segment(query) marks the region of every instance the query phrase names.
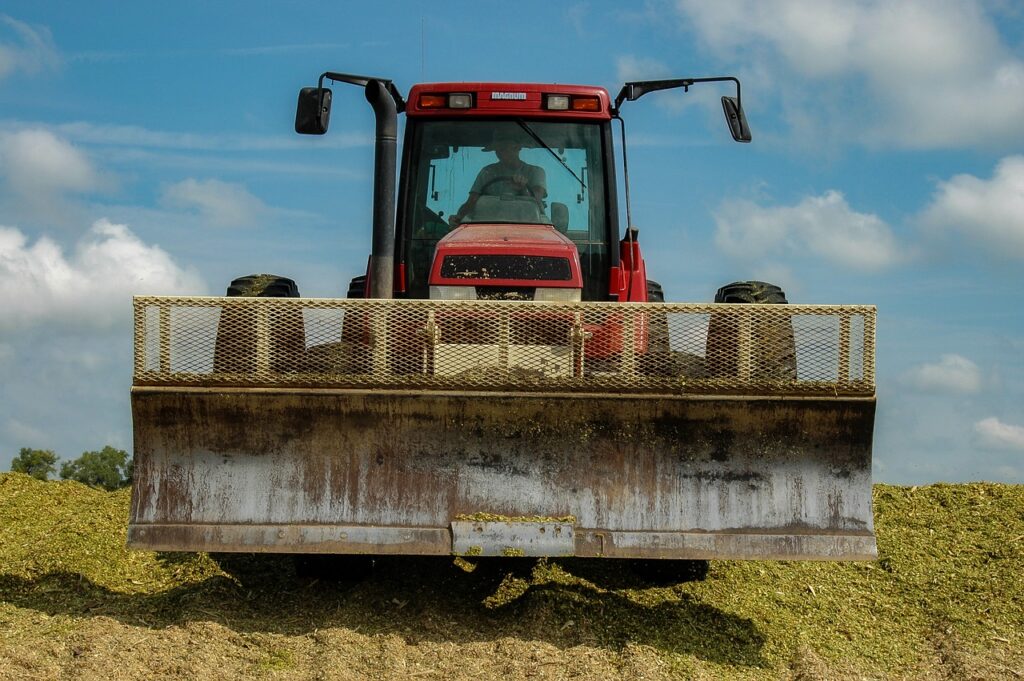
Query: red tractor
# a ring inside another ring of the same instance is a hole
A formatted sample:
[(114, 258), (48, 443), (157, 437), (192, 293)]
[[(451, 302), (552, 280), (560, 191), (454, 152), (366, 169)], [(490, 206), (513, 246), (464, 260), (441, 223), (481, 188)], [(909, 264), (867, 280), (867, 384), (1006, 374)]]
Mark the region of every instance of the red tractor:
[[(874, 414), (874, 307), (788, 305), (777, 286), (743, 281), (721, 288), (714, 304), (665, 303), (660, 285), (648, 279), (636, 232), (630, 225), (627, 175), (626, 226), (621, 225), (613, 147), (620, 106), (649, 92), (709, 82), (734, 83), (736, 95), (721, 98), (731, 135), (739, 142), (750, 142), (736, 78), (694, 78), (627, 83), (613, 100), (603, 88), (552, 84), (444, 83), (415, 85), (405, 99), (390, 80), (329, 72), (299, 94), (295, 128), (301, 134), (326, 134), (333, 100), (325, 79), (361, 86), (376, 115), (372, 249), (366, 274), (351, 280), (347, 299), (300, 299), (293, 280), (261, 274), (237, 279), (222, 298), (137, 298), (133, 405), (136, 462), (129, 544), (150, 549), (358, 554), (565, 555), (640, 558), (871, 559), (876, 553), (871, 514), (871, 445)], [(407, 117), (399, 172), (397, 116)]]

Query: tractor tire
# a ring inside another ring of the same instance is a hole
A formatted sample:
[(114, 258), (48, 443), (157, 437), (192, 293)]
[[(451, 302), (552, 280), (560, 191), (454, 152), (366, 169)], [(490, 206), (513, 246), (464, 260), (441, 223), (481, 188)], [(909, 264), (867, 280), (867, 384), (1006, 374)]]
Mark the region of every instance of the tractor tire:
[[(255, 310), (225, 306), (221, 311), (215, 344), (214, 363), (214, 373), (251, 373), (256, 371), (256, 323)], [(271, 371), (278, 373), (293, 373), (302, 370), (304, 362), (305, 340), (302, 309), (272, 310), (269, 322), (270, 329)], [(253, 274), (234, 279), (227, 288), (226, 295), (230, 297), (266, 297), (299, 298), (299, 292), (295, 280), (270, 274)]]
[[(787, 320), (754, 321), (751, 330), (751, 379), (758, 381), (794, 381), (797, 376), (795, 340), (791, 322)], [(712, 314), (709, 323), (706, 353), (706, 371), (709, 376), (715, 378), (739, 378), (739, 329), (733, 315)], [(757, 281), (742, 281), (729, 284), (720, 288), (715, 295), (714, 303), (765, 304), (789, 304), (781, 287), (769, 283)]]
[(722, 287), (717, 291), (714, 301), (716, 303), (783, 304), (789, 303), (782, 289), (776, 285), (758, 281), (747, 281), (743, 282), (734, 282)]
[(661, 303), (665, 302), (663, 288), (659, 283), (652, 280), (646, 280), (647, 296), (647, 302)]
[(226, 295), (230, 297), (283, 297), (296, 298), (300, 297), (298, 289), (294, 280), (276, 275), (264, 274), (253, 274), (234, 279), (228, 287)]
[[(649, 376), (676, 378), (701, 378), (705, 375), (704, 358), (696, 354), (671, 349), (668, 314), (651, 313), (649, 317), (648, 351), (640, 360), (639, 365), (641, 372)], [(663, 288), (658, 282), (647, 280), (647, 298), (650, 303), (665, 303)]]
[(366, 275), (362, 275), (353, 278), (351, 281), (348, 289), (347, 298), (352, 299), (360, 299), (365, 298), (366, 288)]
[[(674, 375), (673, 360), (670, 345), (668, 318), (665, 313), (648, 313), (648, 332), (646, 353), (638, 357), (638, 368), (644, 375), (670, 377)], [(648, 279), (646, 283), (647, 293), (647, 303), (664, 303), (663, 287), (657, 282)]]
[[(342, 321), (341, 342), (311, 348), (310, 352), (313, 357), (313, 371), (322, 372), (338, 372), (348, 374), (360, 374), (369, 372), (371, 364), (371, 352), (369, 336), (369, 319), (365, 311), (346, 310)], [(366, 299), (367, 275), (361, 275), (353, 278), (350, 282), (346, 299)]]

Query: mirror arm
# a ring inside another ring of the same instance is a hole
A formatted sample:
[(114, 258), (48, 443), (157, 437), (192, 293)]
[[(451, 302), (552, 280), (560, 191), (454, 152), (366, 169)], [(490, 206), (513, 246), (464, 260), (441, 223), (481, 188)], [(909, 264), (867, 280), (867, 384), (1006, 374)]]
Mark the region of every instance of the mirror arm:
[(326, 79), (336, 82), (342, 82), (358, 86), (365, 88), (367, 84), (372, 81), (376, 81), (382, 84), (388, 91), (395, 103), (396, 109), (398, 113), (404, 112), (406, 104), (400, 92), (391, 80), (387, 79), (334, 72), (324, 72), (320, 77), (318, 81), (318, 90), (320, 97), (320, 101), (321, 107), (323, 102), (323, 82)]
[(688, 78), (645, 81), (635, 81), (625, 83), (616, 97), (613, 106), (613, 114), (617, 115), (624, 101), (635, 101), (647, 93), (667, 89), (673, 89), (682, 87), (686, 93), (691, 85), (696, 83), (711, 82), (726, 82), (730, 81), (735, 83), (737, 104), (741, 105), (740, 82), (736, 77), (727, 76), (725, 77)]

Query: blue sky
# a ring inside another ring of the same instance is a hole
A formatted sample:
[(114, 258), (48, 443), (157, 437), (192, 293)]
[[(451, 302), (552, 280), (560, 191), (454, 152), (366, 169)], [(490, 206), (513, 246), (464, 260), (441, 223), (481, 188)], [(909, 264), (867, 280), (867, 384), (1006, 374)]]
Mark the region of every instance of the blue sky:
[(709, 301), (720, 284), (758, 277), (783, 284), (793, 303), (875, 303), (879, 309), (875, 480), (905, 483), (983, 479), (1024, 482), (1024, 13), (1015, 2), (754, 2), (522, 2), (395, 3), (4, 3), (0, 18), (0, 470), (21, 447), (51, 448), (66, 459), (108, 443), (130, 449), (131, 293), (221, 293), (232, 277), (265, 270), (294, 277), (305, 296), (342, 296), (369, 253), (373, 116), (357, 90), (337, 86), (331, 133), (315, 140), (292, 133), (296, 93), (325, 70), (381, 75), (405, 90), (417, 81), (474, 80), (600, 84), (615, 93), (624, 80), (733, 74), (743, 79), (745, 108), (755, 139), (750, 146), (730, 141), (713, 86), (652, 95), (624, 107), (629, 137), (633, 213), (652, 277), (663, 283), (669, 301)]

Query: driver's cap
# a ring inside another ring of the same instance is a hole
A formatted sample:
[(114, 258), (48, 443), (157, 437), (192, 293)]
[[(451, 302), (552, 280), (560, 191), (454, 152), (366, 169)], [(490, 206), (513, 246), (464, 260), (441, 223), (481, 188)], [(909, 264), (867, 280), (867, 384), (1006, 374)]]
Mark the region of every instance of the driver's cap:
[(483, 151), (494, 151), (497, 146), (503, 144), (513, 144), (519, 147), (523, 147), (525, 142), (523, 134), (517, 130), (503, 126), (496, 129), (492, 134), (491, 141), (482, 148)]

